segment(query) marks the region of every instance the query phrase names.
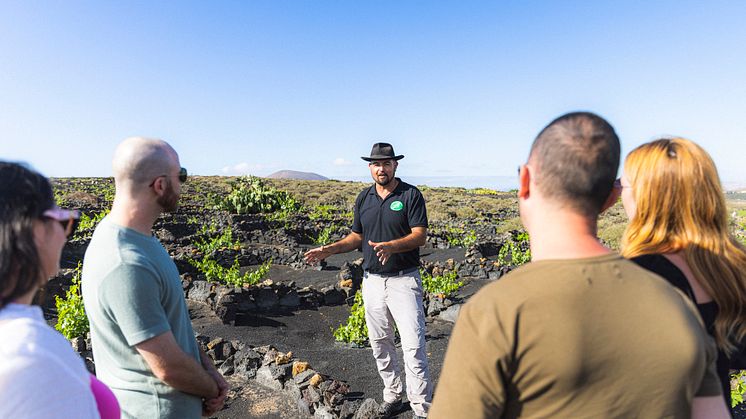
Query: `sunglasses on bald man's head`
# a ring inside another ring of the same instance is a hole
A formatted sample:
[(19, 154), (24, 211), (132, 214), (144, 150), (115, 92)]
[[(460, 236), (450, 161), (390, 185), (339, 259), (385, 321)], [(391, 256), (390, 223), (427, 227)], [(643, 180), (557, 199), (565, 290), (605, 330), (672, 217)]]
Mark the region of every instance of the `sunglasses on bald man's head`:
[(179, 182), (181, 183), (185, 183), (187, 179), (188, 176), (187, 169), (183, 167), (181, 167), (179, 171), (178, 178)]
[(56, 207), (42, 212), (42, 217), (48, 219), (59, 222), (64, 230), (67, 237), (68, 237), (76, 230), (78, 223), (79, 225), (80, 212), (76, 210), (67, 210)]

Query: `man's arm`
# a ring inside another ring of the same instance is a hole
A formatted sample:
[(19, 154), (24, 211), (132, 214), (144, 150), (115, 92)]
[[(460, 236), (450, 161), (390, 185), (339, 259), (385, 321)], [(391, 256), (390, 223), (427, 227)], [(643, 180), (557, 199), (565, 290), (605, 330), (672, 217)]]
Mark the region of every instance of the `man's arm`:
[(427, 227), (413, 227), (411, 233), (401, 238), (385, 242), (368, 242), (373, 248), (382, 265), (386, 263), (386, 262), (392, 254), (406, 252), (410, 251), (424, 245), (426, 241), (427, 233)]
[(731, 417), (729, 410), (725, 403), (725, 399), (721, 396), (709, 396), (705, 397), (695, 397), (692, 404), (692, 419), (727, 419)]
[(171, 331), (169, 331), (135, 345), (136, 349), (143, 357), (155, 376), (168, 385), (180, 391), (207, 399), (214, 399), (220, 397), (220, 390), (216, 381), (199, 362), (182, 350), (177, 343)]
[(354, 250), (360, 247), (363, 239), (362, 234), (353, 231), (341, 240), (329, 245), (327, 245), (312, 249), (305, 253), (305, 261), (310, 264), (313, 264), (321, 261), (333, 254), (344, 253)]

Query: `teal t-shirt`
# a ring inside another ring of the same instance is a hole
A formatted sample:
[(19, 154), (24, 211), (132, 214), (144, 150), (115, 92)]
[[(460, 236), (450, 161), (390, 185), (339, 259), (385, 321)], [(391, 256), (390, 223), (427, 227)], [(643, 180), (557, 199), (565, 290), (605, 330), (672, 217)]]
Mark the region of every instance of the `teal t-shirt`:
[(155, 238), (115, 224), (104, 218), (96, 229), (85, 254), (82, 275), (82, 291), (86, 313), (90, 321), (92, 345), (97, 377), (111, 388), (121, 405), (123, 417), (140, 418), (200, 418), (202, 403), (199, 397), (176, 390), (155, 377), (143, 357), (137, 352), (135, 345), (171, 330), (180, 348), (200, 362), (200, 357), (177, 268), (160, 242)]

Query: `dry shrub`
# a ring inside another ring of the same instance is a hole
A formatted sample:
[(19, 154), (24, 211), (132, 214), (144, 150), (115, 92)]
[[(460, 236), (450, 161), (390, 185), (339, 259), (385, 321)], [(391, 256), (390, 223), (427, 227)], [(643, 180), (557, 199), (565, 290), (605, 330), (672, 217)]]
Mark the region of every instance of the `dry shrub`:
[(501, 222), (497, 224), (496, 229), (496, 233), (499, 234), (515, 230), (520, 230), (524, 228), (521, 222), (520, 217), (512, 217)]
[(599, 217), (598, 228), (598, 237), (604, 241), (609, 247), (615, 250), (619, 250), (622, 235), (627, 225), (628, 220), (620, 200), (617, 203), (606, 211)]
[(464, 206), (458, 206), (455, 210), (456, 217), (459, 219), (474, 219), (478, 218), (480, 214), (471, 206), (466, 205)]
[(604, 243), (612, 249), (617, 251), (620, 250), (620, 243), (622, 235), (626, 227), (624, 224), (613, 224), (603, 228), (599, 228), (598, 237), (603, 240)]
[(98, 205), (98, 197), (93, 194), (81, 191), (71, 191), (62, 195), (62, 201), (73, 207), (92, 207)]

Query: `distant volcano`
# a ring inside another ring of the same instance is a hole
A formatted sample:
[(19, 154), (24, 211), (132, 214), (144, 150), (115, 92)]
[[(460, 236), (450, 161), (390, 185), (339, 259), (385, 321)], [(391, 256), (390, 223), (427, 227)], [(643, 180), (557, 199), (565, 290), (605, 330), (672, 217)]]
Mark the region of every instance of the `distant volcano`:
[(319, 174), (308, 172), (304, 172), (289, 170), (281, 170), (266, 176), (267, 178), (278, 179), (286, 179), (309, 180), (318, 180), (320, 181), (327, 180), (329, 179)]

